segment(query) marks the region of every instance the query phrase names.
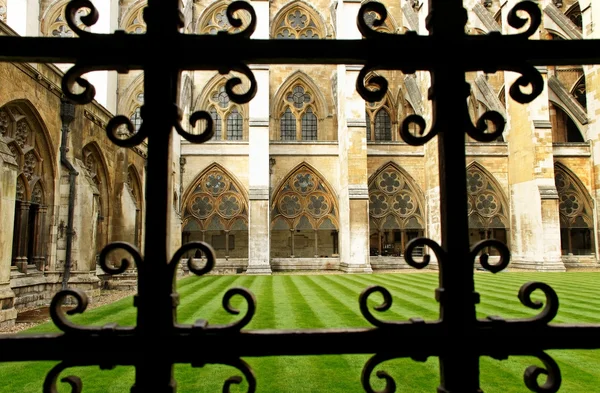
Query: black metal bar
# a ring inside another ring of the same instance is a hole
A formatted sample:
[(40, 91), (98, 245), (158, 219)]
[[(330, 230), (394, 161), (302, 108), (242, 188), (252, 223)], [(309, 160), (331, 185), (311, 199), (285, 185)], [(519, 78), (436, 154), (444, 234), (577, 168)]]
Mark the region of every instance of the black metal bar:
[[(401, 69), (432, 70), (440, 59), (440, 48), (454, 47), (453, 60), (462, 64), (467, 71), (491, 69), (500, 70), (526, 62), (533, 65), (575, 65), (600, 63), (600, 39), (573, 41), (528, 40), (523, 38), (497, 35), (481, 36), (464, 36), (458, 46), (444, 37), (434, 41), (428, 36), (399, 35), (373, 40), (244, 40), (223, 36), (177, 35), (170, 37), (170, 45), (173, 53), (186, 53), (169, 60), (171, 65), (182, 70), (214, 70), (219, 65), (229, 65), (233, 61), (251, 64), (379, 64), (382, 68)], [(81, 38), (22, 37), (0, 36), (0, 61), (48, 63), (80, 63), (98, 65), (100, 69), (123, 70), (142, 69), (147, 62), (156, 61), (156, 44), (146, 35), (123, 34), (114, 36), (103, 35)], [(401, 47), (399, 61), (389, 53), (389, 47)], [(231, 49), (215, 57), (205, 55), (219, 51), (224, 47)], [(326, 53), (327, 56), (306, 56), (306, 53)]]

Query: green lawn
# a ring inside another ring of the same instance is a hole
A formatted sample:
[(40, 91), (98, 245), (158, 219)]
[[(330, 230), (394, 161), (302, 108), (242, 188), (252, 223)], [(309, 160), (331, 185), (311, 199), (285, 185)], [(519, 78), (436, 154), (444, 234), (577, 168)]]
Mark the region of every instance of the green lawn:
[[(177, 282), (181, 303), (178, 310), (179, 323), (192, 323), (197, 319), (207, 319), (212, 324), (236, 320), (221, 308), (222, 295), (232, 286), (242, 286), (251, 290), (257, 298), (257, 312), (247, 329), (294, 328), (367, 327), (368, 323), (360, 314), (357, 298), (363, 289), (373, 284), (384, 285), (393, 295), (393, 305), (383, 318), (401, 320), (419, 316), (426, 319), (437, 319), (438, 305), (434, 299), (434, 290), (437, 286), (437, 275), (433, 273), (415, 274), (325, 275), (223, 276), (189, 277)], [(550, 284), (560, 297), (560, 309), (553, 323), (600, 323), (600, 273), (590, 272), (555, 273), (534, 273), (506, 272), (495, 275), (488, 273), (475, 274), (477, 289), (481, 296), (481, 303), (478, 307), (479, 316), (498, 315), (511, 319), (534, 315), (540, 311), (527, 309), (517, 299), (518, 290), (524, 282), (540, 281)], [(340, 392), (361, 392), (360, 375), (368, 356), (360, 355), (339, 356), (258, 358), (246, 358), (257, 376), (257, 392)], [(600, 384), (600, 350), (588, 351), (573, 350), (569, 351), (549, 351), (561, 368), (563, 382), (560, 392), (577, 393), (598, 391)], [(523, 371), (531, 364), (542, 365), (537, 359), (512, 357), (504, 361), (481, 358), (481, 387), (485, 393), (527, 392), (523, 382)], [(387, 370), (395, 378), (399, 393), (435, 392), (439, 382), (438, 361), (434, 357), (423, 364), (401, 359), (386, 362), (377, 368)], [(0, 392), (41, 392), (43, 379), (54, 363), (42, 362), (0, 363)], [(177, 392), (221, 392), (224, 379), (241, 373), (232, 368), (216, 366), (193, 369), (187, 365), (176, 365)], [(133, 367), (121, 367), (108, 371), (101, 371), (96, 367), (68, 369), (61, 376), (72, 374), (82, 377), (84, 392), (129, 392), (134, 376)], [(72, 320), (82, 324), (102, 325), (109, 322), (117, 322), (121, 325), (132, 325), (135, 321), (135, 310), (132, 306), (132, 298), (126, 298), (113, 304), (88, 311)], [(27, 332), (44, 332), (55, 330), (51, 324), (44, 324)], [(59, 392), (71, 391), (63, 383)], [(375, 381), (374, 388), (381, 389), (384, 385)], [(233, 385), (232, 392), (245, 391)], [(410, 337), (398, 337), (398, 344)]]

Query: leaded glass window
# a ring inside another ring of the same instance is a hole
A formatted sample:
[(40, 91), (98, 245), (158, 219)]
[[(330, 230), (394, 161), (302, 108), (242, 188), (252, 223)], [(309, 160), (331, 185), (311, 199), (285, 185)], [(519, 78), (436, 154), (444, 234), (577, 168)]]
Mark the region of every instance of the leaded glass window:
[(296, 118), (288, 107), (281, 118), (281, 140), (296, 140)]
[(239, 140), (243, 139), (243, 122), (242, 117), (239, 113), (235, 107), (228, 116), (227, 119), (227, 140)]
[(312, 111), (313, 110), (309, 108), (302, 117), (302, 140), (317, 140), (317, 119)]
[(131, 122), (134, 127), (135, 132), (137, 132), (141, 126), (142, 122), (141, 111), (141, 107), (136, 107), (136, 108), (130, 118)]
[(214, 126), (214, 135), (212, 140), (216, 141), (229, 140), (242, 140), (246, 139), (246, 126), (244, 116), (244, 111), (247, 111), (247, 106), (241, 106), (232, 102), (225, 89), (225, 83), (221, 80), (212, 86), (207, 88), (204, 99), (210, 102), (209, 112), (213, 120)]
[(391, 140), (391, 122), (390, 117), (386, 109), (380, 109), (377, 113), (375, 117), (375, 140)]
[(217, 111), (216, 110), (214, 106), (210, 108), (210, 114), (213, 120), (214, 130), (213, 140), (221, 140), (221, 133), (222, 135), (221, 129), (222, 131), (221, 117)]

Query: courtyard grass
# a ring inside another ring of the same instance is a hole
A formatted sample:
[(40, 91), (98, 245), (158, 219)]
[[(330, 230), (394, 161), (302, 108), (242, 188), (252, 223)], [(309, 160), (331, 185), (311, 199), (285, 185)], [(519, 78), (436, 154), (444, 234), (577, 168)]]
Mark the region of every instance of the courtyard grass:
[[(247, 287), (257, 298), (256, 314), (246, 329), (264, 329), (358, 327), (370, 327), (359, 311), (358, 296), (369, 285), (383, 285), (393, 294), (393, 304), (390, 310), (380, 314), (382, 319), (401, 320), (416, 317), (432, 320), (437, 319), (439, 308), (433, 297), (438, 278), (436, 273), (398, 274), (344, 275), (209, 276), (180, 279), (177, 285), (181, 303), (178, 309), (178, 322), (191, 323), (198, 319), (207, 319), (211, 324), (228, 323), (237, 319), (221, 309), (222, 295), (231, 287)], [(478, 306), (478, 316), (500, 315), (506, 318), (521, 318), (537, 314), (540, 310), (531, 310), (520, 304), (517, 295), (520, 286), (529, 281), (545, 282), (554, 288), (560, 299), (559, 313), (552, 323), (600, 323), (600, 272), (535, 273), (506, 272), (498, 274), (476, 273), (476, 287), (481, 296), (481, 302)], [(246, 358), (257, 376), (257, 392), (332, 393), (363, 392), (359, 375), (369, 355)], [(596, 392), (600, 383), (600, 350), (547, 351), (559, 364), (563, 378), (561, 393)], [(514, 357), (501, 361), (483, 357), (481, 361), (481, 387), (485, 393), (514, 393), (527, 391), (523, 381), (523, 373), (527, 366), (540, 363), (536, 358)], [(435, 392), (439, 382), (438, 358), (431, 358), (423, 363), (402, 359), (388, 361), (378, 367), (388, 372), (395, 378), (399, 393)], [(0, 392), (41, 392), (44, 376), (56, 362), (21, 362), (0, 364)], [(220, 392), (224, 379), (241, 373), (230, 367), (214, 365), (196, 368), (186, 365), (175, 365), (178, 392)], [(77, 375), (83, 379), (83, 392), (128, 392), (134, 380), (134, 368), (120, 367), (103, 372), (96, 367), (80, 367), (67, 370), (60, 376)], [(122, 325), (134, 325), (136, 313), (130, 297), (72, 318), (75, 323), (94, 325), (116, 322)], [(57, 331), (52, 324), (43, 324), (22, 334)], [(382, 382), (373, 376), (373, 388), (382, 389)], [(244, 310), (244, 302), (234, 298), (233, 304)], [(234, 385), (232, 391), (245, 392), (245, 383), (238, 387)], [(59, 384), (59, 392), (70, 391), (66, 384)], [(412, 337), (398, 337), (395, 346)], [(543, 299), (538, 293), (533, 298)], [(201, 349), (189, 348), (200, 353)]]

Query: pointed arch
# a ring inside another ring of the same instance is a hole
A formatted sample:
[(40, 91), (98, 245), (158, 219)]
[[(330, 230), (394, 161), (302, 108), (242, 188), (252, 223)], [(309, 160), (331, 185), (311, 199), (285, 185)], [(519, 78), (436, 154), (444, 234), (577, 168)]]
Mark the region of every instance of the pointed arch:
[(317, 170), (306, 162), (302, 162), (292, 169), (276, 188), (272, 198), (271, 209), (271, 257), (316, 257), (321, 255), (334, 256), (338, 251), (339, 212), (338, 199), (331, 186)]
[(0, 133), (14, 156), (18, 167), (16, 185), (13, 237), (12, 264), (19, 267), (25, 265), (34, 263), (38, 269), (43, 270), (46, 263), (49, 234), (45, 224), (47, 217), (52, 217), (54, 202), (53, 192), (55, 184), (54, 149), (50, 141), (47, 130), (41, 117), (35, 107), (27, 100), (14, 100), (0, 107)]
[[(397, 106), (389, 90), (383, 99), (377, 102), (365, 102), (366, 134), (367, 141), (389, 141), (396, 140), (397, 130), (397, 121), (398, 115), (396, 110)], [(370, 79), (381, 75), (373, 72), (366, 76), (365, 80), (367, 87), (370, 83)]]
[(120, 19), (120, 28), (128, 33), (133, 34), (142, 34), (146, 32), (146, 26), (145, 22), (143, 18), (143, 11), (147, 4), (147, 0), (138, 0), (129, 6)]
[(508, 239), (507, 232), (510, 226), (510, 218), (508, 200), (501, 187), (493, 175), (477, 162), (473, 161), (467, 167), (467, 204), (468, 208), (470, 241), (473, 244), (485, 239), (493, 238), (506, 243)]
[[(67, 24), (65, 18), (65, 9), (70, 0), (57, 0), (48, 6), (40, 18), (40, 31), (42, 36), (67, 37), (75, 37), (77, 36), (70, 28)], [(80, 22), (80, 18), (88, 14), (89, 10), (82, 8), (76, 15), (78, 27), (89, 32), (89, 27)]]
[(271, 38), (290, 39), (321, 39), (329, 37), (324, 19), (316, 9), (309, 4), (303, 1), (292, 1), (280, 9), (273, 19), (271, 30)]
[(280, 87), (275, 95), (272, 106), (272, 112), (276, 124), (272, 136), (274, 139), (289, 140), (318, 140), (320, 135), (319, 130), (321, 121), (327, 117), (328, 111), (324, 97), (321, 91), (311, 78), (303, 72), (296, 70)]
[(425, 227), (425, 199), (422, 191), (411, 176), (402, 167), (391, 161), (382, 166), (370, 176), (368, 181), (369, 203), (370, 248), (378, 255), (400, 256), (409, 241), (414, 238), (423, 236)]
[[(229, 257), (248, 258), (248, 247), (247, 249), (249, 208), (247, 192), (235, 176), (218, 163), (212, 163), (201, 172), (186, 190), (183, 196), (182, 215), (184, 224), (182, 236), (185, 243), (191, 240), (199, 240), (207, 242), (213, 246), (217, 253), (217, 257)], [(194, 223), (193, 227), (189, 227), (188, 223)], [(240, 226), (240, 221), (245, 224)]]
[(82, 159), (86, 172), (95, 185), (98, 193), (97, 204), (97, 210), (98, 216), (96, 226), (96, 242), (95, 246), (96, 254), (100, 252), (108, 242), (108, 238), (109, 218), (111, 214), (110, 198), (112, 186), (110, 179), (106, 160), (96, 141), (93, 141), (86, 144), (82, 149)]
[[(215, 133), (213, 137), (214, 141), (225, 140), (247, 140), (249, 131), (249, 108), (248, 104), (239, 105), (230, 100), (225, 90), (225, 85), (228, 79), (237, 75), (231, 74), (227, 77), (217, 74), (215, 74), (206, 85), (198, 97), (194, 106), (194, 111), (203, 110), (208, 111), (211, 115), (215, 124)], [(244, 85), (242, 89), (248, 88)], [(241, 80), (246, 80), (243, 76)]]
[(199, 16), (196, 21), (195, 28), (195, 34), (208, 34), (215, 35), (221, 32), (235, 33), (243, 30), (250, 24), (251, 20), (250, 15), (245, 11), (239, 11), (234, 15), (242, 20), (242, 25), (239, 27), (233, 27), (230, 23), (226, 15), (226, 7), (233, 2), (230, 0), (223, 0), (221, 1), (217, 1), (209, 5)]
[(587, 189), (575, 173), (566, 166), (559, 162), (554, 162), (555, 182), (559, 198), (559, 211), (561, 234), (561, 250), (563, 255), (570, 254), (576, 255), (589, 254), (593, 254), (595, 237), (594, 232), (593, 207), (593, 201)]

